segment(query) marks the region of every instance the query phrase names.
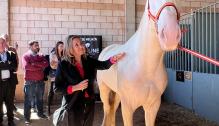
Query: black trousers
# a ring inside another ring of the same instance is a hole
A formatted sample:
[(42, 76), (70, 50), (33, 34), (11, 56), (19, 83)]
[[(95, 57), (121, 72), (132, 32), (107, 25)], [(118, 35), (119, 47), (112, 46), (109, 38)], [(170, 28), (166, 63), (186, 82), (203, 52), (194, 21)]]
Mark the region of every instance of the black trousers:
[(13, 121), (14, 117), (13, 111), (14, 103), (15, 90), (16, 86), (15, 84), (12, 84), (8, 81), (1, 81), (0, 84), (0, 124), (3, 120), (3, 103), (4, 101), (6, 106), (7, 112), (8, 122)]
[(54, 95), (53, 87), (55, 82), (53, 80), (50, 85), (50, 87), (48, 95), (48, 100), (47, 104), (48, 108), (48, 113), (50, 116), (51, 111), (50, 113), (50, 107), (52, 103)]
[(95, 107), (95, 102), (94, 100), (90, 102), (85, 104), (78, 104), (74, 106), (70, 111), (69, 109), (69, 116), (68, 118), (69, 122), (69, 126), (93, 126), (94, 115)]

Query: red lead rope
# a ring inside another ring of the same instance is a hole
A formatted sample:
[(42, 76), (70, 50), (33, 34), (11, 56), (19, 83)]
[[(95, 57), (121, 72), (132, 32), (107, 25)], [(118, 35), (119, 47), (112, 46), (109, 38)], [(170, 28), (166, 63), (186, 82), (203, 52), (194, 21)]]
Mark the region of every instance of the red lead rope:
[[(177, 20), (181, 19), (180, 18), (180, 15), (177, 8), (176, 7), (174, 3), (168, 2), (163, 5), (159, 10), (155, 16), (151, 13), (150, 8), (149, 0), (148, 1), (148, 14), (149, 18), (151, 18), (155, 23), (157, 22), (162, 11), (165, 7), (171, 6), (175, 8), (177, 15)], [(195, 51), (191, 50), (190, 50), (179, 45), (178, 48), (179, 50), (184, 51), (197, 57), (213, 64), (217, 66), (219, 66), (219, 61), (216, 60), (203, 55)], [(188, 29), (182, 29), (181, 32), (184, 33), (188, 31)]]
[(179, 50), (184, 51), (199, 58), (206, 61), (211, 63), (217, 66), (219, 66), (219, 61), (216, 60), (203, 55), (195, 51), (191, 50), (190, 50), (179, 45), (178, 48)]
[[(181, 46), (180, 44), (178, 47), (179, 50), (184, 51), (199, 58), (203, 60), (211, 63), (217, 66), (219, 66), (219, 61), (216, 60), (212, 58), (210, 58), (204, 55), (192, 50), (186, 48)], [(188, 32), (188, 29), (181, 29), (181, 32), (184, 33)]]

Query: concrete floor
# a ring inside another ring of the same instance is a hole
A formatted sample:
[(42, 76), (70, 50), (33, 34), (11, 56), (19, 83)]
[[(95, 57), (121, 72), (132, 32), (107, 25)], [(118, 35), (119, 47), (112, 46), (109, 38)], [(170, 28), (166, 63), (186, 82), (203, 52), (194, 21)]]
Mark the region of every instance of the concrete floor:
[[(47, 119), (39, 119), (36, 112), (33, 112), (33, 110), (31, 110), (32, 114), (31, 112), (31, 125), (29, 126), (52, 126), (52, 119), (51, 121), (50, 117)], [(18, 107), (17, 112), (14, 113), (15, 115), (14, 121), (17, 126), (22, 126), (26, 125), (24, 123), (23, 108), (23, 103), (17, 103), (16, 105), (17, 109)], [(4, 115), (4, 120), (3, 125), (6, 126), (7, 126), (7, 117), (8, 116)], [(6, 112), (5, 107), (4, 108), (4, 112)], [(55, 109), (54, 106), (53, 109)]]
[[(154, 126), (219, 126), (219, 124), (214, 123), (207, 120), (198, 116), (190, 111), (180, 106), (173, 104), (166, 103), (162, 103), (156, 119), (156, 125)], [(50, 116), (47, 120), (38, 118), (37, 113), (32, 111), (31, 118), (31, 126), (53, 126), (52, 123), (52, 119)], [(103, 108), (101, 103), (97, 103), (95, 108), (95, 112), (93, 126), (101, 126), (102, 121), (103, 117)], [(134, 126), (145, 126), (144, 116), (144, 112), (142, 108), (138, 108), (140, 109), (137, 109), (134, 115), (133, 122)], [(15, 114), (15, 123), (19, 126), (24, 126), (23, 109), (23, 103), (19, 103), (15, 105), (19, 108)], [(116, 115), (116, 126), (123, 126), (122, 116), (121, 111), (121, 109), (119, 108)], [(7, 117), (4, 117), (4, 126), (7, 126)], [(59, 107), (57, 106), (52, 106), (51, 112), (52, 112)], [(45, 113), (46, 111), (46, 106), (45, 108)]]

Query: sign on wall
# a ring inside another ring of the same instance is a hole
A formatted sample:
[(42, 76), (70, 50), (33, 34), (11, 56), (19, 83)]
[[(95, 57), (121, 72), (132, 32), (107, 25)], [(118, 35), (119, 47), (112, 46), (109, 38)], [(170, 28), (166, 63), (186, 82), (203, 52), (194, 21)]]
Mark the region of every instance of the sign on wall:
[[(90, 57), (95, 58), (97, 59), (99, 55), (102, 50), (102, 36), (92, 35), (78, 35), (84, 43), (87, 49), (87, 52)], [(73, 36), (75, 35), (71, 35), (69, 37)]]
[(80, 35), (81, 39), (84, 43), (87, 49), (88, 55), (93, 58), (96, 58), (97, 59), (99, 55), (102, 50), (102, 36), (86, 35)]
[(176, 71), (176, 81), (184, 82), (184, 71)]
[(192, 72), (188, 71), (185, 71), (184, 74), (184, 78), (187, 80), (192, 80)]

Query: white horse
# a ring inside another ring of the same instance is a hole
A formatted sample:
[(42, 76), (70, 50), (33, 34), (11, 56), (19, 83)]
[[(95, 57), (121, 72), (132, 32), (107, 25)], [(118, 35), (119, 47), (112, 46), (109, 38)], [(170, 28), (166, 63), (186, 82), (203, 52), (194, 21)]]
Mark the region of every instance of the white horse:
[(145, 118), (146, 126), (154, 126), (157, 113), (159, 109), (161, 101), (161, 96), (165, 89), (167, 84), (167, 75), (163, 61), (165, 51), (171, 51), (176, 49), (181, 37), (181, 33), (180, 28), (178, 22), (179, 18), (179, 14), (174, 3), (170, 2), (166, 0), (149, 0), (146, 4), (145, 11), (142, 18), (138, 29), (134, 35), (123, 45), (112, 45), (104, 49), (100, 55), (98, 60), (105, 60), (117, 53), (124, 52), (126, 53), (125, 57), (120, 61), (107, 70), (97, 72), (97, 78), (99, 86), (100, 92), (100, 96), (103, 103), (104, 113), (104, 118), (102, 124), (104, 126), (115, 126), (115, 113), (121, 100), (121, 104), (124, 126), (133, 126), (133, 113), (138, 107), (143, 106), (145, 113)]

